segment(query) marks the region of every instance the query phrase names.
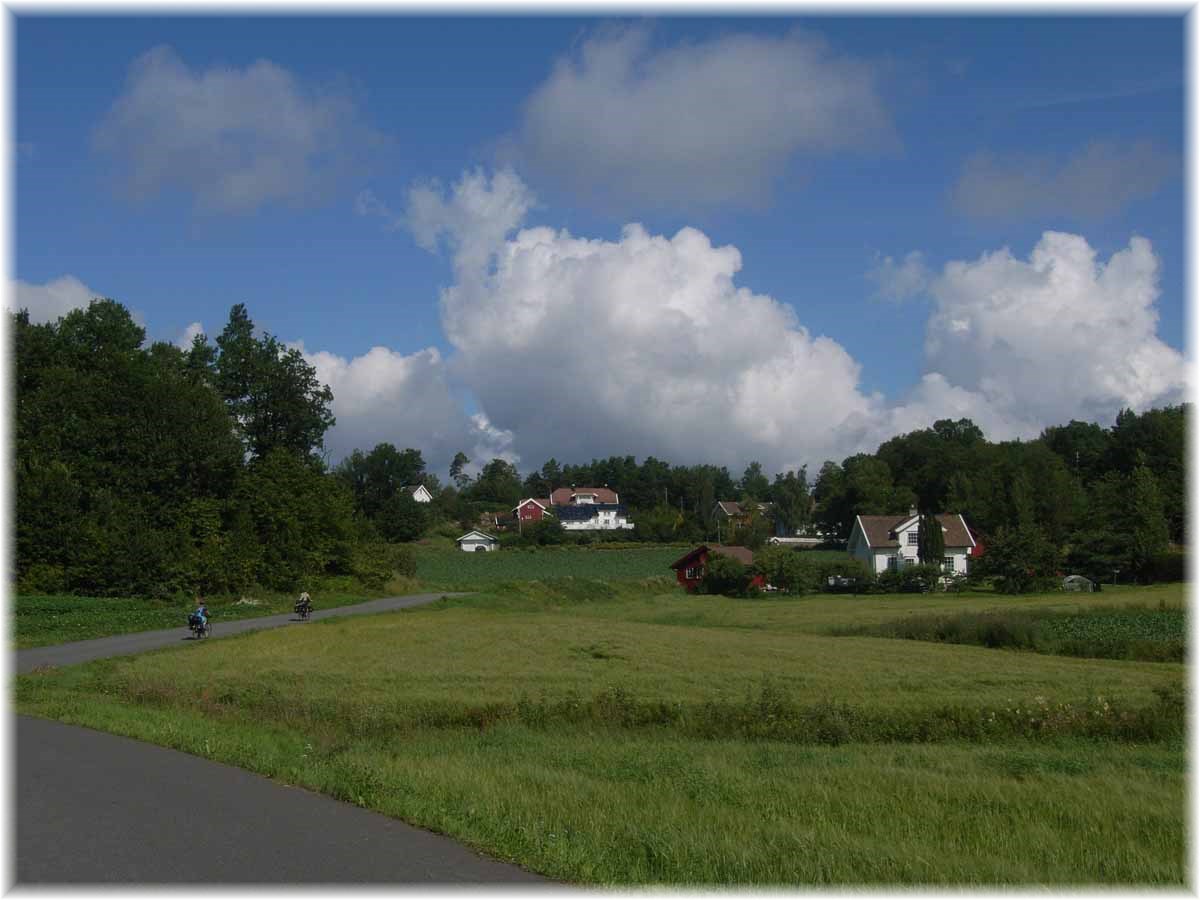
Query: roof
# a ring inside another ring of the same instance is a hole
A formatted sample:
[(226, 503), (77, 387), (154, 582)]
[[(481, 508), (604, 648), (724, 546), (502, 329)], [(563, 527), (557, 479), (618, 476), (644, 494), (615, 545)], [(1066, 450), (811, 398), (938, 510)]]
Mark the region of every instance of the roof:
[(596, 502), (609, 503), (618, 503), (618, 494), (607, 487), (560, 487), (552, 492), (548, 502), (552, 505), (569, 505), (573, 494), (593, 494)]
[(512, 508), (514, 512), (529, 503), (533, 503), (538, 506), (544, 511), (547, 511), (547, 505), (534, 498), (527, 498), (519, 502), (516, 507)]
[(494, 541), (498, 541), (498, 538), (487, 533), (477, 530), (473, 530), (456, 539), (456, 543), (461, 542), (473, 536), (476, 536), (488, 539)]
[(751, 565), (753, 561), (753, 552), (747, 548), (739, 546), (717, 545), (700, 545), (687, 553), (681, 558), (670, 564), (670, 568), (677, 569), (682, 567), (704, 551), (734, 558), (746, 565)]
[[(857, 519), (871, 548), (884, 548), (899, 547), (899, 542), (895, 535), (895, 529), (912, 520), (914, 516), (906, 514), (897, 516), (858, 515)], [(939, 514), (935, 517), (944, 529), (944, 544), (947, 548), (972, 547), (974, 542), (960, 514)]]
[(773, 507), (773, 504), (765, 502), (758, 502), (757, 504), (747, 503), (744, 505), (737, 501), (718, 501), (717, 506), (728, 516), (738, 516), (748, 514), (752, 506), (756, 505), (760, 513), (769, 513)]

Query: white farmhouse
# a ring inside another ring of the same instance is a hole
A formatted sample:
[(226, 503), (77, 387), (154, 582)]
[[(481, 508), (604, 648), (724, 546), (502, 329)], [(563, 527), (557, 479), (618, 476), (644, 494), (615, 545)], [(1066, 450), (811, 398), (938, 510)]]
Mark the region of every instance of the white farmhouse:
[(549, 499), (549, 505), (565, 530), (624, 530), (636, 527), (627, 518), (626, 509), (619, 501), (619, 494), (606, 487), (575, 487), (555, 489)]
[(485, 551), (489, 552), (497, 550), (499, 546), (498, 538), (485, 532), (477, 530), (473, 530), (458, 538), (456, 542), (462, 551), (468, 552)]
[[(908, 515), (900, 516), (857, 515), (847, 546), (850, 555), (866, 564), (872, 573), (876, 574), (918, 563), (918, 528), (920, 517), (914, 509)], [(966, 574), (968, 557), (976, 544), (961, 514), (940, 514), (935, 517), (942, 527), (944, 543), (943, 569), (946, 574)]]

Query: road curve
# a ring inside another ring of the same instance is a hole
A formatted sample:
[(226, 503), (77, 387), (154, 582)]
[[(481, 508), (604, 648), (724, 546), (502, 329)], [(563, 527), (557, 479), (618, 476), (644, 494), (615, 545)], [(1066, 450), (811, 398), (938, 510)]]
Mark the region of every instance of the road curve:
[[(101, 658), (130, 655), (154, 649), (182, 645), (193, 640), (181, 616), (180, 628), (140, 632), (22, 650), (16, 652), (16, 672), (28, 672), (38, 667), (71, 665)], [(377, 599), (357, 604), (315, 611), (309, 620), (341, 616), (369, 614), (427, 604), (442, 598), (463, 595), (455, 592), (439, 592)], [(213, 633), (210, 639), (290, 624), (304, 625), (293, 612), (276, 615), (229, 621), (213, 620)]]
[(138, 741), (47, 720), (18, 716), (16, 720), (16, 879), (19, 884), (135, 883), (140, 884), (295, 884), (468, 883), (550, 885), (545, 879), (514, 866), (485, 858), (450, 839), (328, 797), (278, 783), (239, 769)]

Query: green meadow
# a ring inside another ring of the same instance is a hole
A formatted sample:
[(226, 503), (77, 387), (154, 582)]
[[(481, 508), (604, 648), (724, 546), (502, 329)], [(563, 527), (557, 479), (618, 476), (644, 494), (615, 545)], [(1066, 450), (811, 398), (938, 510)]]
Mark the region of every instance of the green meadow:
[[(323, 792), (456, 837), (479, 850), (569, 883), (611, 885), (829, 886), (834, 885), (1184, 885), (1184, 667), (1181, 663), (1066, 655), (846, 630), (933, 616), (1025, 610), (1086, 617), (1115, 606), (1135, 613), (1108, 623), (1135, 622), (1138, 640), (1176, 640), (1174, 627), (1148, 628), (1145, 617), (1178, 617), (1185, 606), (1182, 585), (1007, 598), (989, 594), (837, 596), (743, 600), (683, 595), (666, 579), (632, 570), (622, 579), (497, 580), (478, 593), (396, 613), (341, 619), (17, 677), (18, 709), (159, 742)], [(550, 566), (556, 551), (532, 556)]]

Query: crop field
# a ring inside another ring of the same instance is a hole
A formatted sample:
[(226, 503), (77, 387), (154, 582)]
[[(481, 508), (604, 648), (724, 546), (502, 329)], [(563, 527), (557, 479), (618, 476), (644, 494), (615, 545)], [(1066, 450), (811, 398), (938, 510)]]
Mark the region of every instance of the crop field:
[(465, 553), (459, 550), (421, 549), (417, 558), (417, 579), (425, 586), (436, 589), (475, 589), (503, 582), (568, 577), (591, 579), (636, 579), (652, 577), (675, 578), (668, 566), (685, 553), (686, 547), (654, 547), (643, 549), (601, 550), (573, 547), (553, 549), (527, 550), (508, 548), (495, 552)]
[(832, 634), (848, 625), (1005, 606), (1085, 617), (1106, 605), (1141, 610), (1127, 619), (1146, 639), (1142, 613), (1182, 610), (1182, 586), (1017, 598), (941, 595), (828, 596), (750, 600), (689, 596), (634, 577), (596, 582), (576, 577), (509, 585), (400, 612), (223, 639), (183, 652), (171, 650), (17, 677), (19, 710), (131, 735), (262, 772), (449, 834), (487, 853), (570, 883), (612, 885), (1184, 885), (1184, 667), (1177, 663), (1068, 657), (967, 645)]

